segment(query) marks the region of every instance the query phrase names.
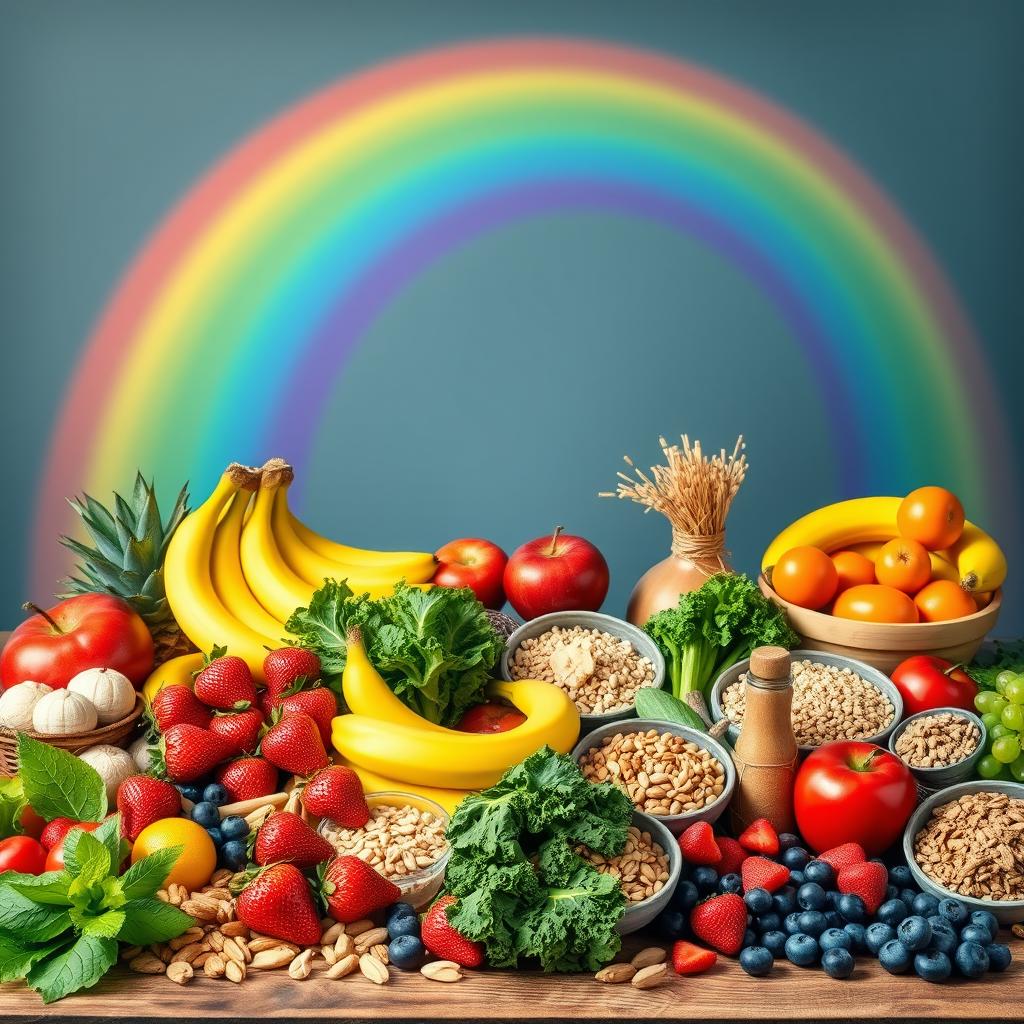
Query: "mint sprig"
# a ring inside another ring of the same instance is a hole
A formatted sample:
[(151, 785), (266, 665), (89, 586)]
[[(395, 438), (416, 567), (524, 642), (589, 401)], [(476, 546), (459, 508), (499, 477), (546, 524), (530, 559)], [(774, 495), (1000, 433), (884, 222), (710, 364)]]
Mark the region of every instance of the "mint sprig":
[(107, 810), (106, 790), (102, 780), (94, 768), (69, 752), (35, 740), (23, 733), (19, 733), (18, 740), (19, 773), (22, 783), (25, 799), (40, 816), (49, 821), (59, 817), (65, 817), (77, 821), (95, 822), (102, 820)]

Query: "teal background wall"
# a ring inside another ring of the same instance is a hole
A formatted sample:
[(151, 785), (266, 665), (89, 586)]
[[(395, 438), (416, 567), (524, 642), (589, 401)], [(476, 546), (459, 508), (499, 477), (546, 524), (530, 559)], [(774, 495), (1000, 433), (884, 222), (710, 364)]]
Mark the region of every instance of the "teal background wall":
[[(1016, 506), (1024, 432), (1018, 403), (1021, 335), (1022, 67), (1015, 50), (1024, 28), (1024, 5), (1011, 2), (649, 2), (312, 2), (5, 2), (0, 35), (0, 120), (6, 145), (0, 167), (0, 333), (3, 357), (0, 426), (8, 439), (0, 553), (0, 622), (15, 621), (27, 588), (28, 541), (39, 469), (62, 397), (85, 339), (121, 273), (163, 215), (217, 158), (274, 114), (335, 79), (416, 49), (493, 36), (536, 33), (579, 36), (658, 50), (706, 65), (790, 109), (838, 145), (886, 191), (937, 254), (981, 337), (1017, 442), (992, 523), (1016, 568), (1024, 559)], [(484, 535), (510, 549), (559, 523), (594, 540), (608, 555), (614, 579), (606, 610), (620, 612), (633, 581), (667, 546), (667, 526), (630, 505), (598, 501), (627, 451), (645, 465), (657, 455), (656, 437), (686, 431), (715, 448), (746, 434), (752, 469), (730, 520), (729, 545), (737, 568), (753, 569), (767, 540), (795, 516), (843, 495), (809, 372), (776, 312), (737, 270), (692, 240), (610, 214), (563, 213), (510, 226), (464, 246), (420, 276), (372, 327), (334, 389), (330, 410), (309, 463), (303, 510), (310, 522), (353, 544), (433, 548), (454, 535)], [(1024, 588), (1011, 581), (1003, 631), (1024, 628)], [(893, 487), (946, 482), (902, 476)], [(873, 381), (863, 379), (863, 403), (871, 406)], [(883, 442), (870, 456), (885, 468)], [(167, 494), (181, 481), (158, 479)]]

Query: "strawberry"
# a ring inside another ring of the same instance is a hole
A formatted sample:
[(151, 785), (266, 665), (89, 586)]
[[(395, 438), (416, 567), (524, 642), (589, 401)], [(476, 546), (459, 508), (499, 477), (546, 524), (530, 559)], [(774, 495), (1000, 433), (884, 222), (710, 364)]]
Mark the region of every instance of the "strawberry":
[(749, 856), (743, 849), (736, 840), (728, 836), (717, 836), (716, 841), (722, 855), (721, 859), (715, 866), (720, 876), (732, 873), (739, 873), (744, 860)]
[(208, 727), (211, 717), (210, 710), (196, 696), (192, 689), (185, 685), (175, 684), (161, 689), (153, 698), (151, 704), (152, 717), (158, 728), (162, 732), (177, 724), (188, 724), (203, 728)]
[(322, 933), (318, 911), (308, 881), (294, 864), (277, 864), (265, 869), (238, 894), (236, 902), (236, 917), (254, 931), (277, 938), (301, 947), (318, 944)]
[(788, 868), (776, 862), (760, 856), (750, 856), (744, 860), (741, 868), (742, 882), (744, 893), (756, 888), (766, 889), (771, 894), (786, 885), (790, 878), (790, 872)]
[(278, 791), (278, 769), (261, 757), (252, 756), (237, 758), (220, 767), (215, 776), (217, 782), (224, 786), (233, 802), (268, 796)]
[(121, 782), (116, 793), (116, 804), (120, 817), (121, 834), (133, 843), (143, 829), (157, 820), (179, 816), (182, 807), (180, 793), (171, 783), (142, 774), (136, 774), (128, 777)]
[[(164, 734), (161, 743), (165, 771), (170, 781), (182, 783), (194, 782), (208, 774), (220, 763), (233, 757), (236, 752), (233, 745), (229, 740), (206, 729), (190, 724), (179, 724), (170, 727)], [(159, 767), (159, 755), (154, 763)]]
[(866, 853), (860, 844), (853, 842), (849, 842), (828, 850), (818, 855), (817, 859), (828, 863), (837, 875), (843, 868), (853, 864), (862, 863), (867, 860)]
[(778, 834), (772, 823), (766, 818), (760, 818), (751, 823), (738, 838), (740, 845), (749, 852), (769, 856), (776, 856), (780, 850)]
[(329, 761), (317, 724), (310, 716), (301, 712), (295, 712), (285, 716), (270, 728), (263, 738), (260, 749), (263, 757), (281, 769), (299, 776), (307, 776), (328, 765)]
[(282, 698), (287, 690), (304, 681), (314, 682), (320, 679), (321, 665), (319, 657), (307, 649), (299, 647), (285, 647), (269, 652), (263, 662), (263, 671), (266, 682), (266, 691), (272, 702)]
[(454, 928), (448, 919), (447, 908), (457, 901), (453, 895), (445, 895), (434, 903), (423, 918), (421, 925), (421, 940), (431, 954), (439, 959), (452, 961), (464, 967), (478, 967), (484, 962), (484, 948), (482, 943), (467, 939)]
[(59, 845), (70, 830), (78, 825), (78, 822), (66, 817), (57, 817), (46, 824), (41, 833), (39, 839), (40, 844), (48, 851)]
[(714, 965), (717, 960), (717, 955), (714, 951), (706, 949), (684, 940), (678, 940), (673, 944), (671, 959), (672, 965), (676, 973), (682, 975), (690, 975), (702, 973)]
[(281, 717), (298, 712), (306, 713), (316, 722), (325, 749), (330, 747), (333, 718), (337, 715), (337, 699), (331, 690), (322, 686), (307, 688), (288, 695), (279, 700), (276, 705), (281, 709)]
[(333, 858), (336, 854), (335, 848), (305, 822), (301, 816), (289, 811), (278, 811), (269, 815), (257, 831), (252, 858), (257, 865), (268, 865), (276, 862), (291, 863), (301, 868), (311, 868), (323, 861)]
[(401, 893), (398, 887), (356, 856), (346, 855), (335, 857), (324, 870), (322, 886), (330, 915), (340, 922), (349, 923), (365, 918), (400, 899)]
[(256, 708), (249, 708), (243, 711), (232, 712), (214, 715), (209, 724), (210, 731), (227, 738), (234, 744), (236, 754), (251, 753), (258, 747), (260, 732), (264, 724), (263, 714)]
[(690, 917), (690, 925), (694, 935), (721, 953), (732, 956), (740, 951), (747, 925), (747, 911), (743, 900), (737, 893), (727, 893), (715, 896), (693, 908)]
[(358, 775), (348, 767), (333, 765), (325, 768), (313, 775), (301, 793), (302, 805), (311, 814), (329, 819), (338, 825), (347, 828), (362, 828), (370, 820), (370, 812)]
[(685, 860), (689, 863), (695, 865), (718, 865), (722, 859), (722, 852), (717, 842), (711, 825), (704, 821), (698, 821), (688, 827), (678, 838), (678, 845)]
[(840, 869), (837, 879), (837, 887), (840, 892), (857, 895), (862, 899), (869, 914), (874, 914), (885, 899), (888, 881), (888, 873), (884, 865), (874, 862), (866, 861), (864, 862), (851, 864)]
[(196, 677), (194, 687), (196, 696), (210, 707), (225, 710), (234, 710), (253, 705), (256, 699), (256, 689), (252, 674), (247, 663), (242, 658), (235, 656), (224, 656), (213, 659)]

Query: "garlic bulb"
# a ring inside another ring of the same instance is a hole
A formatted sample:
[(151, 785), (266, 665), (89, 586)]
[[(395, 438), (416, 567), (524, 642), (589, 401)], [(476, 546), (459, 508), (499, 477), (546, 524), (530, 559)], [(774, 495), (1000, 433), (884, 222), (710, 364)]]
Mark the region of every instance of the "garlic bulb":
[(52, 692), (52, 688), (45, 684), (32, 681), (25, 681), (0, 692), (0, 725), (22, 731), (32, 730), (33, 725), (33, 708), (43, 695)]
[(105, 668), (91, 668), (83, 671), (74, 676), (67, 685), (68, 690), (79, 694), (91, 702), (96, 709), (99, 725), (105, 725), (122, 720), (131, 712), (135, 705), (136, 693), (135, 688), (127, 677), (117, 670)]
[(131, 755), (139, 771), (143, 773), (147, 773), (152, 763), (153, 755), (157, 748), (150, 740), (147, 736), (142, 736), (133, 742), (128, 749), (129, 754)]
[(33, 707), (32, 724), (33, 731), (43, 735), (74, 735), (91, 731), (96, 727), (98, 718), (96, 709), (88, 699), (65, 688), (58, 688), (40, 698)]
[(125, 779), (138, 773), (137, 765), (131, 755), (125, 750), (109, 744), (100, 744), (89, 748), (78, 755), (80, 759), (90, 765), (98, 772), (106, 787), (108, 806), (114, 807), (118, 788)]

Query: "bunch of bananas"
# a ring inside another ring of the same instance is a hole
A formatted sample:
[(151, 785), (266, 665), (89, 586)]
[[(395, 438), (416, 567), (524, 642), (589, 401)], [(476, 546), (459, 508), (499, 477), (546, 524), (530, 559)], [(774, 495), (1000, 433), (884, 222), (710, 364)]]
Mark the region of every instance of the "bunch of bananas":
[[(771, 543), (763, 556), (762, 571), (774, 565), (783, 554), (798, 546), (814, 546), (828, 553), (888, 541), (898, 536), (897, 514), (902, 498), (881, 496), (853, 499), (826, 506), (804, 516), (783, 530)], [(993, 592), (1005, 583), (1007, 564), (1004, 554), (995, 540), (976, 525), (967, 521), (959, 540), (948, 549), (931, 553), (934, 578), (948, 578), (956, 581), (969, 593), (980, 595)]]
[[(289, 637), (284, 624), (297, 608), (308, 606), (311, 596), (325, 579), (347, 580), (353, 591), (377, 597), (389, 593), (400, 579), (418, 586), (432, 579), (436, 560), (430, 553), (372, 551), (339, 544), (312, 531), (293, 516), (287, 504), (287, 491), (294, 477), (289, 464), (275, 458), (259, 469), (233, 464), (222, 476), (210, 497), (181, 523), (169, 544), (164, 564), (164, 579), (168, 603), (181, 630), (203, 652), (220, 645), (247, 661), (257, 679), (262, 679), (262, 664), (268, 648), (277, 648)], [(202, 653), (175, 658), (161, 666), (146, 684), (147, 697), (168, 683), (190, 682), (192, 673), (202, 666)]]

